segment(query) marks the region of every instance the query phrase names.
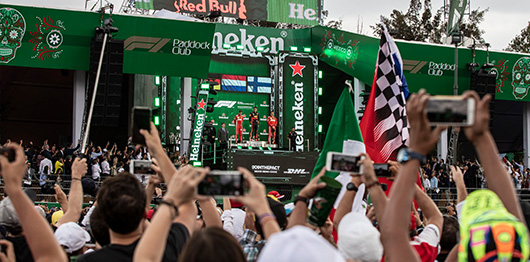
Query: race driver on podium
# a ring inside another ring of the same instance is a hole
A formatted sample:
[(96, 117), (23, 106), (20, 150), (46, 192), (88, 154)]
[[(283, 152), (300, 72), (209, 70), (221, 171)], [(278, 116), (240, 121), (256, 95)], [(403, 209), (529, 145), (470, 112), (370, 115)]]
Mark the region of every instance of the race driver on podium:
[[(243, 141), (242, 137), (243, 131), (243, 125), (244, 115), (242, 115), (242, 110), (239, 110), (239, 112), (235, 117), (233, 123), (234, 121), (235, 127), (235, 133), (236, 143), (242, 143)], [(238, 138), (239, 135), (239, 140)]]
[(258, 129), (259, 123), (259, 115), (257, 112), (257, 107), (254, 107), (254, 111), (250, 113), (249, 118), (249, 119), (251, 126), (250, 136), (250, 140), (251, 142), (254, 138), (254, 141), (259, 141), (259, 133)]
[[(269, 144), (275, 144), (276, 130), (277, 123), (277, 119), (278, 118), (274, 117), (274, 111), (272, 111), (271, 110), (270, 115), (267, 119), (267, 123), (269, 127), (268, 138), (268, 142)], [(271, 142), (271, 135), (272, 137), (272, 143)]]

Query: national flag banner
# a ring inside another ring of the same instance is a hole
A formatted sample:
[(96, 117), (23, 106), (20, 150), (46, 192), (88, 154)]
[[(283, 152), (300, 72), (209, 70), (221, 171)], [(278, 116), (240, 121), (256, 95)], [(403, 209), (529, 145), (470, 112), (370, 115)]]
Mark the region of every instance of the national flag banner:
[(247, 81), (247, 91), (249, 92), (264, 93), (271, 93), (272, 81), (272, 79), (268, 77), (262, 77), (248, 76)]
[(233, 91), (246, 92), (247, 88), (246, 76), (228, 75), (222, 75), (221, 84), (222, 90), (231, 91)]

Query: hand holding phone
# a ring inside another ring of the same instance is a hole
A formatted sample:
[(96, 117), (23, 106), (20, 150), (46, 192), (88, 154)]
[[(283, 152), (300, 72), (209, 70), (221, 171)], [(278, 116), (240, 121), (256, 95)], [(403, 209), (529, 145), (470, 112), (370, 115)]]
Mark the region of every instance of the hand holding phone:
[(386, 163), (374, 163), (373, 165), (375, 173), (377, 177), (389, 177), (391, 176), (390, 165)]
[(153, 175), (157, 173), (151, 168), (153, 161), (149, 160), (131, 160), (130, 167), (130, 173), (136, 175)]
[(244, 179), (243, 174), (238, 171), (224, 171), (214, 170), (209, 172), (203, 180), (199, 184), (197, 188), (197, 194), (202, 195), (207, 195), (219, 197), (224, 197), (243, 196), (245, 192)]
[(150, 130), (151, 108), (145, 107), (134, 107), (133, 110), (131, 123), (132, 121), (132, 143), (136, 144), (145, 145), (145, 138), (139, 131), (142, 129), (146, 130)]
[(362, 166), (358, 163), (361, 158), (360, 156), (356, 156), (351, 154), (347, 154), (336, 152), (328, 152), (326, 160), (326, 170), (333, 172), (347, 172), (357, 174), (362, 174)]
[(463, 96), (434, 96), (429, 99), (425, 111), (432, 126), (440, 125), (445, 126), (469, 126), (474, 123), (475, 109), (475, 100), (472, 98), (466, 98)]

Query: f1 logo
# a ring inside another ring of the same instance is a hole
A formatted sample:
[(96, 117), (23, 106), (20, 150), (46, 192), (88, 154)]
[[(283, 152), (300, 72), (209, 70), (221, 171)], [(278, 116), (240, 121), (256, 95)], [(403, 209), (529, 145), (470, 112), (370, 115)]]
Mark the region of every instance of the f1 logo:
[(220, 100), (222, 101), (218, 101), (216, 105), (213, 107), (222, 107), (233, 108), (236, 103), (236, 101), (232, 101)]

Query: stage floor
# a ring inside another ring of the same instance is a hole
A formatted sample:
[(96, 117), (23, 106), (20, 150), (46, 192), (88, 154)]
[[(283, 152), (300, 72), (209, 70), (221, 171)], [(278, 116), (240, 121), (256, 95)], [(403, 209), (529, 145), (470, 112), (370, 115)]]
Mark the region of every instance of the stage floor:
[(242, 143), (238, 143), (232, 142), (231, 145), (232, 148), (242, 147), (245, 148), (252, 147), (256, 147), (256, 148), (261, 146), (261, 147), (265, 148), (269, 147), (274, 149), (278, 148), (278, 145), (276, 144), (269, 144), (268, 141), (243, 141)]

